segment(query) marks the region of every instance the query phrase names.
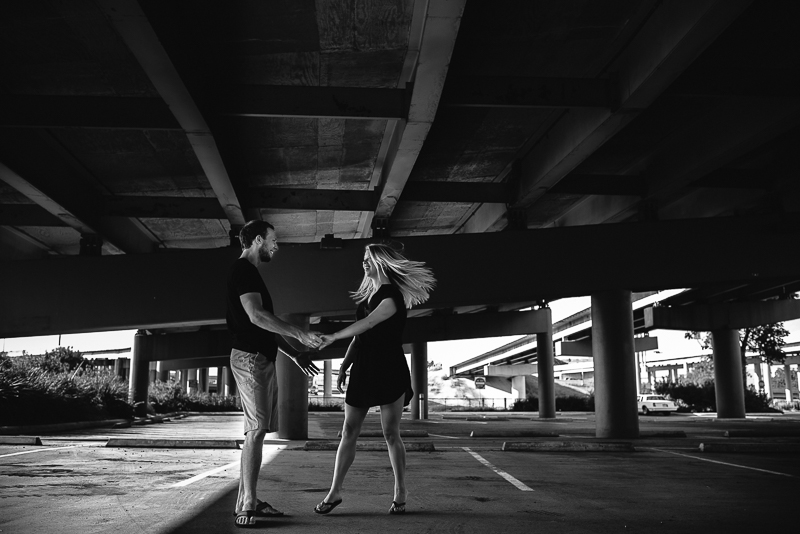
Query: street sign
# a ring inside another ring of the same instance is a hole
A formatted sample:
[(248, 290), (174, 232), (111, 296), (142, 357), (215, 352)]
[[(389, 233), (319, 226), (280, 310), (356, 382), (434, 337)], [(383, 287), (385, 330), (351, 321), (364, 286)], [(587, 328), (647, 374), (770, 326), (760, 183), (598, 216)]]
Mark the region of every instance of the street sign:
[(478, 389), (484, 389), (485, 387), (485, 383), (486, 381), (484, 377), (480, 376), (474, 378), (475, 388)]

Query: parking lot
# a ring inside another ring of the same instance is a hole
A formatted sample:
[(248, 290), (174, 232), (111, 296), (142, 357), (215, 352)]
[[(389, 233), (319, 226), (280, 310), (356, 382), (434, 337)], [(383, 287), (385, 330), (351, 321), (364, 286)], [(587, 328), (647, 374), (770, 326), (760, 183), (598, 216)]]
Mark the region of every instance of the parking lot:
[[(324, 497), (331, 477), (335, 451), (305, 451), (305, 441), (267, 440), (259, 488), (260, 497), (288, 514), (281, 518), (259, 520), (258, 527), (291, 532), (560, 532), (724, 532), (769, 528), (797, 529), (800, 518), (788, 504), (800, 487), (800, 453), (769, 451), (769, 447), (800, 448), (800, 417), (789, 415), (723, 422), (711, 417), (677, 415), (640, 417), (643, 438), (625, 441), (633, 445), (633, 452), (503, 452), (503, 443), (610, 443), (594, 438), (593, 414), (562, 414), (554, 421), (538, 421), (535, 414), (486, 414), (444, 413), (426, 421), (403, 421), (402, 429), (426, 429), (429, 438), (406, 438), (405, 442), (433, 443), (436, 452), (408, 452), (408, 513), (404, 516), (388, 516), (393, 478), (386, 451), (360, 451), (345, 483), (344, 503), (328, 516), (314, 515), (312, 507)], [(126, 429), (91, 429), (42, 435), (42, 446), (0, 445), (0, 532), (224, 532), (237, 530), (231, 514), (236, 496), (239, 449), (106, 448), (108, 437), (160, 439), (241, 439), (241, 415), (191, 415), (184, 419)], [(343, 418), (342, 413), (310, 413), (309, 434), (312, 441), (335, 440)], [(476, 430), (492, 433), (533, 430), (558, 436), (537, 438), (469, 437)], [(739, 444), (744, 452), (701, 452), (700, 444)], [(769, 437), (724, 437), (731, 430), (766, 431)], [(363, 430), (378, 430), (378, 417), (370, 413)], [(381, 442), (381, 438), (364, 438), (362, 442)]]

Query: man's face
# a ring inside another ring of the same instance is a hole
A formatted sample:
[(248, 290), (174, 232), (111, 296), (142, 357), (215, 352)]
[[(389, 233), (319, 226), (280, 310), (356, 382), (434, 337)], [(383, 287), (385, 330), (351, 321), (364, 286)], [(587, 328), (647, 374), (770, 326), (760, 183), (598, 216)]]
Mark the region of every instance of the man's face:
[(260, 262), (269, 262), (274, 254), (278, 249), (277, 237), (273, 229), (268, 229), (265, 238), (261, 238), (262, 240), (261, 244), (258, 249)]

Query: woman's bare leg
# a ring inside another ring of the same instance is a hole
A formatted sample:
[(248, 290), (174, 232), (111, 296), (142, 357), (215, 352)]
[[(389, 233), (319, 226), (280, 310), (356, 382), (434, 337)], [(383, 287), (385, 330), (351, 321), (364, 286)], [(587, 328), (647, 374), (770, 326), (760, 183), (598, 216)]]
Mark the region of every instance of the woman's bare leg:
[(405, 483), (405, 472), (406, 462), (404, 445), (400, 436), (400, 423), (402, 416), (405, 395), (401, 395), (399, 399), (391, 404), (381, 406), (381, 422), (385, 439), (388, 447), (389, 455), (395, 478), (394, 493), (394, 501), (401, 504), (406, 502), (407, 493)]
[(322, 502), (335, 502), (341, 498), (341, 491), (344, 479), (355, 458), (357, 439), (360, 433), (362, 424), (369, 409), (353, 407), (345, 403), (345, 418), (342, 430), (342, 437), (337, 451), (333, 478), (330, 490)]

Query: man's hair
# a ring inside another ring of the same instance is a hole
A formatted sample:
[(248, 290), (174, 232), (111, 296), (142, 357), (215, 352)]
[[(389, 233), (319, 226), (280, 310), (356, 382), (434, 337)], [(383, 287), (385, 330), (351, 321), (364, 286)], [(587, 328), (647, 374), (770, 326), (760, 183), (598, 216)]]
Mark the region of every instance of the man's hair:
[(255, 220), (247, 223), (242, 227), (239, 233), (240, 244), (243, 250), (249, 248), (252, 244), (256, 237), (260, 236), (266, 238), (267, 231), (271, 228), (274, 232), (274, 226), (269, 223), (270, 222), (259, 220)]

